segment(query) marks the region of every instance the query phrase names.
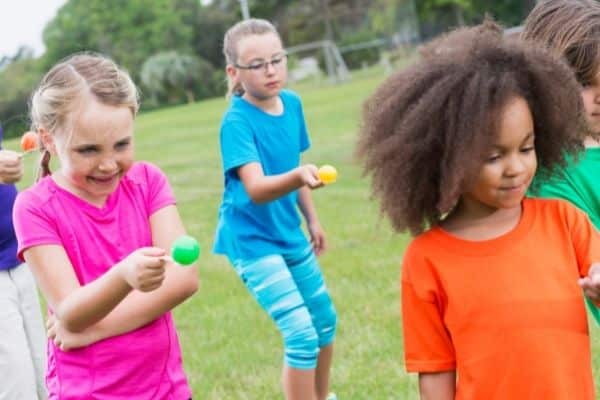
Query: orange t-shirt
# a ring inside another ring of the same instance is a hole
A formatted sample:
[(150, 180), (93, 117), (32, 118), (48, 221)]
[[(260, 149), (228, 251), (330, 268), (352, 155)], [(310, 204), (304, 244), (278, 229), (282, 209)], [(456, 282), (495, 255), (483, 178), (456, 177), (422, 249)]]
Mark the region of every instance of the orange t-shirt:
[(586, 275), (591, 263), (600, 260), (600, 236), (583, 213), (563, 200), (526, 199), (520, 221), (513, 230), (497, 238), (483, 241), (462, 240), (436, 227), (415, 238), (407, 248), (402, 267), (402, 311), (406, 367), (409, 372), (436, 372), (456, 370), (458, 375), (456, 399), (595, 399), (591, 366), (590, 341), (582, 291), (578, 284), (578, 278)]

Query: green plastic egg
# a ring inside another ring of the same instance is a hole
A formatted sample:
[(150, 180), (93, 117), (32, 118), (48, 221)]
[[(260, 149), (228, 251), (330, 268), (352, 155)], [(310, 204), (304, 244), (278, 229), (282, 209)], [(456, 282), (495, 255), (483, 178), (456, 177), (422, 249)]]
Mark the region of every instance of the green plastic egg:
[(199, 258), (200, 252), (200, 246), (197, 240), (192, 237), (187, 235), (183, 235), (175, 240), (172, 246), (171, 251), (171, 255), (174, 261), (182, 265), (189, 265), (195, 262)]

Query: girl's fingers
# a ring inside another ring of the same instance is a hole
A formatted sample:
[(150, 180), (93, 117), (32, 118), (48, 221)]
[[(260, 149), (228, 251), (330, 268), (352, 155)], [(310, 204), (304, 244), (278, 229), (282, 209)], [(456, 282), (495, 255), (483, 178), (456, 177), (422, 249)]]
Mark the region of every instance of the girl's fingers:
[(158, 285), (159, 286), (161, 285), (164, 280), (164, 273), (163, 275), (155, 277), (152, 278), (148, 280), (148, 284), (152, 286)]
[(164, 255), (161, 256), (150, 256), (147, 258), (146, 267), (150, 270), (154, 270), (152, 271), (163, 269), (168, 256)]
[(154, 290), (158, 288), (162, 285), (162, 283), (164, 280), (164, 273), (161, 275), (149, 278), (144, 281), (144, 283), (140, 286), (140, 290), (146, 292)]
[(322, 251), (325, 251), (327, 248), (327, 240), (326, 240), (324, 235), (322, 235), (320, 239), (320, 246)]
[(165, 262), (174, 263), (174, 262), (173, 258), (169, 255), (165, 255), (165, 256), (160, 257), (161, 260)]
[(600, 300), (600, 291), (596, 289), (589, 289), (584, 291), (584, 292), (586, 295), (586, 296), (595, 301), (596, 301)]
[(585, 290), (589, 289), (591, 286), (591, 281), (589, 277), (583, 277), (578, 280), (579, 285)]
[(163, 249), (158, 247), (145, 247), (138, 250), (142, 255), (154, 258), (158, 258), (165, 255), (166, 253), (167, 252)]
[(146, 282), (152, 281), (155, 280), (163, 280), (165, 276), (165, 269), (163, 268), (153, 268), (146, 271), (141, 278), (141, 281)]
[(600, 286), (589, 277), (585, 277), (579, 279), (578, 283), (583, 289), (585, 295), (591, 299), (595, 301), (600, 300)]

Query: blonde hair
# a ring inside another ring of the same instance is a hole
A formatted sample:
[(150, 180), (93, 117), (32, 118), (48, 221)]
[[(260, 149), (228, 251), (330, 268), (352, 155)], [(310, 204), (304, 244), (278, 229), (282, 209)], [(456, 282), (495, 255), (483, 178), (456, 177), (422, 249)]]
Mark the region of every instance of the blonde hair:
[(542, 45), (558, 56), (564, 58), (572, 68), (580, 84), (586, 85), (593, 81), (600, 67), (600, 4), (595, 0), (543, 0), (538, 3), (526, 19), (524, 29), (521, 35), (522, 39), (532, 41)]
[[(73, 114), (78, 110), (86, 96), (91, 96), (102, 104), (129, 108), (133, 116), (137, 114), (139, 107), (139, 96), (138, 91), (130, 76), (113, 61), (107, 57), (99, 54), (89, 53), (79, 53), (65, 59), (54, 66), (43, 78), (39, 86), (32, 95), (30, 105), (31, 130), (37, 132), (41, 128), (52, 134), (62, 130), (69, 130)], [(43, 149), (38, 178), (51, 174), (49, 166), (50, 156), (48, 149)]]
[[(269, 21), (262, 19), (248, 19), (239, 22), (229, 28), (225, 34), (223, 44), (223, 52), (227, 64), (234, 65), (238, 62), (238, 56), (237, 49), (239, 41), (243, 38), (250, 35), (259, 35), (271, 33), (276, 35), (281, 40), (280, 36), (276, 29)], [(228, 86), (227, 97), (230, 97), (232, 94), (237, 95), (241, 95), (245, 92), (239, 82), (234, 82), (227, 76)]]

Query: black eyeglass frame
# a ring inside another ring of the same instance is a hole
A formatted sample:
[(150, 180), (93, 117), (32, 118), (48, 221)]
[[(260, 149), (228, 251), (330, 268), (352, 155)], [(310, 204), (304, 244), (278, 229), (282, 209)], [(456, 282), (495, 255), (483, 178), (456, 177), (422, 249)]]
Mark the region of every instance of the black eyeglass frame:
[(283, 53), (275, 57), (268, 61), (263, 61), (248, 65), (243, 65), (236, 63), (233, 64), (236, 68), (244, 70), (257, 71), (263, 70), (267, 71), (268, 65), (270, 65), (275, 69), (277, 69), (279, 64), (284, 61), (288, 58), (288, 53)]

